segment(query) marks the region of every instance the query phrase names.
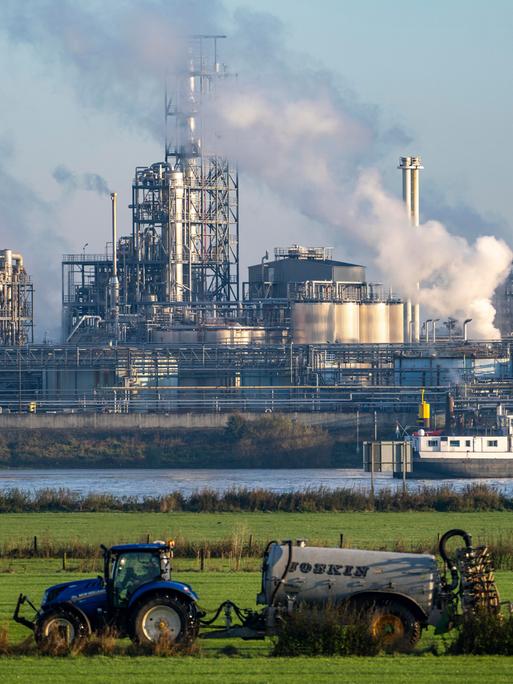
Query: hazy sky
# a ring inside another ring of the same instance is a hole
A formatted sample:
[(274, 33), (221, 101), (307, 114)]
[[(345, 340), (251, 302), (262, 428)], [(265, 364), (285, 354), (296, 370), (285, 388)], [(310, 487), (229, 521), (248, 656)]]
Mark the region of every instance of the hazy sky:
[[(276, 17), (276, 33), (301, 65), (301, 59), (333, 71), (339, 87), (352, 95), (359, 108), (376, 122), (376, 128), (391, 139), (374, 161), (382, 173), (388, 190), (400, 195), (400, 175), (396, 168), (399, 154), (422, 154), (425, 167), (422, 178), (422, 219), (443, 219), (453, 232), (473, 237), (482, 232), (495, 234), (513, 244), (510, 182), (513, 43), (513, 2), (506, 0), (319, 0), (315, 2), (299, 0), (224, 0), (226, 33), (230, 36), (232, 14), (242, 7), (270, 15), (264, 18), (269, 26)], [(108, 197), (80, 190), (69, 192), (69, 185), (56, 183), (54, 172), (61, 165), (75, 174), (100, 174), (119, 195), (122, 232), (130, 232), (129, 215), (130, 187), (134, 167), (161, 160), (164, 147), (146, 130), (107, 106), (99, 107), (86, 95), (90, 82), (78, 83), (58, 59), (34, 46), (32, 38), (14, 41), (1, 16), (12, 3), (0, 2), (0, 90), (3, 102), (0, 113), (0, 246), (24, 251), (27, 267), (35, 279), (39, 338), (46, 326), (55, 337), (60, 296), (60, 259), (63, 252), (80, 252), (88, 242), (87, 251), (102, 252), (109, 237), (110, 203)], [(319, 245), (327, 241), (305, 218), (282, 206), (279, 198), (253, 184), (245, 193), (244, 176), (241, 185), (241, 235), (243, 267), (259, 260), (264, 250), (296, 241)], [(145, 2), (112, 1), (98, 4), (98, 15), (110, 21), (117, 7), (145, 7)], [(283, 217), (280, 234), (264, 230), (269, 211)], [(362, 261), (351, 246), (337, 245), (337, 257)], [(267, 45), (254, 47), (265, 73)], [(58, 13), (61, 2), (41, 2)], [(255, 231), (255, 217), (260, 218), (264, 229)], [(71, 3), (89, 8), (93, 1)], [(141, 30), (140, 42), (152, 41)], [(14, 26), (18, 38), (24, 27)]]

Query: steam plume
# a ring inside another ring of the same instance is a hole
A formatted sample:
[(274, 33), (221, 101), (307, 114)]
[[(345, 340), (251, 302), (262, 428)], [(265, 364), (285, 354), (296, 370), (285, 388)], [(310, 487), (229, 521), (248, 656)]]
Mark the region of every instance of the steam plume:
[[(398, 293), (419, 301), (430, 315), (474, 318), (471, 331), (475, 337), (495, 337), (491, 295), (508, 271), (513, 255), (506, 243), (486, 233), (472, 240), (450, 233), (441, 222), (429, 221), (417, 230), (410, 227), (403, 204), (385, 191), (375, 164), (385, 154), (391, 159), (391, 145), (402, 144), (393, 150), (393, 161), (403, 150), (404, 134), (399, 130), (381, 131), (376, 109), (364, 105), (329, 73), (310, 63), (306, 57), (287, 53), (280, 23), (269, 15), (240, 9), (231, 17), (220, 1), (150, 1), (151, 12), (136, 5), (118, 5), (115, 23), (106, 19), (107, 6), (94, 3), (56, 2), (48, 0), (13, 2), (5, 0), (0, 9), (3, 28), (12, 40), (31, 44), (52, 63), (57, 57), (87, 104), (117, 111), (124, 124), (142, 127), (162, 141), (159, 107), (165, 71), (184, 69), (184, 36), (191, 33), (229, 33), (230, 62), (242, 77), (223, 86), (208, 113), (218, 137), (205, 142), (225, 155), (237, 158), (242, 171), (272, 191), (278, 189), (280, 200), (324, 227), (327, 240), (341, 251), (358, 253), (361, 260), (370, 260), (386, 284), (391, 284)], [(140, 41), (140, 35), (152, 35), (151, 41)], [(72, 183), (84, 181), (71, 174)], [(231, 21), (233, 30), (224, 30)], [(310, 242), (320, 242), (317, 234)]]

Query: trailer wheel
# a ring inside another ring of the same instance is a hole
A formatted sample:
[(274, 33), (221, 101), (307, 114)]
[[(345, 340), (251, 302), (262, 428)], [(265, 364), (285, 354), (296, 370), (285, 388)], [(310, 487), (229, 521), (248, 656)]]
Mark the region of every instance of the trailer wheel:
[(161, 639), (165, 639), (172, 643), (178, 644), (194, 638), (197, 632), (196, 622), (191, 616), (189, 606), (175, 597), (167, 595), (158, 595), (139, 605), (134, 614), (132, 632), (134, 641), (144, 646), (150, 646), (155, 644)]
[(88, 624), (74, 611), (63, 606), (45, 612), (37, 621), (35, 631), (35, 638), (39, 647), (48, 646), (58, 648), (62, 646), (69, 648), (90, 635), (90, 629)]
[(370, 631), (373, 637), (379, 640), (385, 648), (407, 651), (412, 650), (420, 638), (421, 634), (421, 626), (419, 621), (409, 609), (398, 601), (384, 601), (374, 603), (371, 609), (370, 618)]

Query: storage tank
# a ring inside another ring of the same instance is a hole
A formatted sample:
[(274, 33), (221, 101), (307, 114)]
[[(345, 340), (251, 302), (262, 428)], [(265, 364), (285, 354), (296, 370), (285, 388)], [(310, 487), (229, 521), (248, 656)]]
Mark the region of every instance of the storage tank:
[(232, 332), (230, 328), (226, 327), (206, 327), (204, 330), (204, 340), (205, 344), (210, 344), (214, 345), (221, 344), (231, 344), (232, 340)]
[(264, 327), (260, 327), (249, 328), (251, 336), (251, 344), (260, 345), (265, 344), (266, 340), (266, 331)]
[(358, 343), (360, 338), (359, 333), (359, 304), (354, 302), (346, 302), (334, 304), (334, 341), (341, 343)]
[(251, 342), (251, 330), (249, 327), (237, 325), (231, 328), (231, 335), (232, 343), (236, 345), (244, 346), (248, 346)]
[(403, 303), (392, 302), (387, 304), (388, 308), (389, 330), (389, 343), (404, 343), (404, 307)]
[(167, 344), (193, 344), (198, 343), (198, 331), (193, 328), (181, 328), (177, 327), (166, 330), (154, 330), (152, 333), (152, 340), (154, 343)]
[(325, 302), (314, 302), (310, 303), (300, 302), (294, 302), (292, 309), (292, 319), (293, 339), (296, 344), (324, 344), (328, 342), (333, 342), (333, 304)]
[(281, 543), (274, 542), (269, 546), (264, 562), (262, 582), (262, 593), (257, 596), (257, 603), (269, 605), (284, 603), (293, 596), (297, 602), (320, 603), (338, 602), (360, 591), (383, 591), (384, 586), (412, 598), (428, 615), (432, 609), (434, 588), (438, 578), (436, 559), (433, 555), (340, 548), (309, 547), (303, 544)]
[(360, 328), (360, 343), (369, 343), (380, 344), (389, 342), (389, 331), (388, 308), (386, 303), (382, 302), (373, 302), (371, 303), (364, 303), (360, 305), (360, 313), (359, 322)]

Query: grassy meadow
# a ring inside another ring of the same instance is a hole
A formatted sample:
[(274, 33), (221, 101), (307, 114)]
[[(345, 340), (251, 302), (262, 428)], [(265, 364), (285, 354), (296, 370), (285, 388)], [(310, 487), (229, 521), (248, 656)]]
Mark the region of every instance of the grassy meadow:
[[(500, 539), (511, 540), (513, 529), (513, 512), (486, 511), (477, 513), (440, 513), (434, 512), (362, 513), (184, 513), (5, 513), (0, 515), (0, 626), (7, 627), (10, 643), (17, 643), (29, 634), (28, 630), (11, 622), (10, 617), (20, 591), (29, 594), (37, 605), (45, 588), (59, 582), (95, 575), (100, 569), (98, 557), (74, 557), (72, 549), (91, 550), (101, 543), (108, 544), (174, 536), (178, 541), (173, 576), (191, 584), (199, 594), (201, 606), (212, 612), (227, 597), (243, 607), (254, 608), (260, 580), (258, 547), (273, 538), (306, 538), (310, 541), (337, 546), (342, 532), (346, 546), (431, 549), (440, 534), (453, 527), (466, 529), (480, 542)], [(145, 681), (154, 676), (182, 682), (197, 682), (206, 677), (211, 682), (356, 682), (364, 684), (383, 681), (427, 683), (444, 682), (510, 682), (513, 669), (513, 657), (443, 656), (443, 639), (426, 630), (414, 655), (384, 655), (373, 658), (269, 658), (272, 642), (229, 640), (200, 641), (199, 655), (168, 658), (115, 655), (54, 657), (38, 656), (34, 649), (28, 656), (0, 656), (0, 681), (13, 682), (114, 682), (121, 678), (127, 682)], [(201, 546), (224, 541), (227, 552), (220, 558), (207, 558), (204, 572), (200, 571), (199, 559), (191, 551), (191, 542)], [(513, 570), (499, 570), (497, 579), (502, 598), (513, 599)], [(62, 557), (46, 553), (58, 547), (69, 550), (65, 571), (62, 566)], [(38, 537), (38, 556), (29, 554), (34, 535)], [(16, 557), (15, 549), (29, 551), (24, 557)], [(251, 536), (254, 551), (248, 554), (247, 544)], [(188, 555), (180, 552), (181, 545), (188, 548)]]

